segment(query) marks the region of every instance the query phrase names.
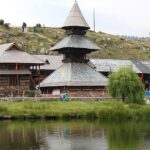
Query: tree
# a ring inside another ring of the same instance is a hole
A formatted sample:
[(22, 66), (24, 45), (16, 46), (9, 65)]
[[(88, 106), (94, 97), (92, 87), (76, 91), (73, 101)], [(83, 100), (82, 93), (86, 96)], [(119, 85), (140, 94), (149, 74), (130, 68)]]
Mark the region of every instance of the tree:
[(43, 31), (41, 24), (39, 23), (38, 25), (37, 23), (35, 27), (34, 25), (33, 31), (36, 32), (42, 33)]
[(38, 24), (36, 24), (36, 26), (37, 28), (41, 28), (42, 27), (40, 23)]
[(3, 26), (4, 24), (4, 20), (2, 18), (0, 21), (0, 25)]
[(108, 87), (108, 90), (109, 94), (113, 97), (121, 98), (123, 102), (130, 103), (135, 103), (140, 104), (144, 103), (144, 93), (145, 95), (144, 85), (137, 74), (133, 71), (132, 67), (129, 66), (125, 68), (120, 68), (117, 72), (110, 74), (107, 89)]

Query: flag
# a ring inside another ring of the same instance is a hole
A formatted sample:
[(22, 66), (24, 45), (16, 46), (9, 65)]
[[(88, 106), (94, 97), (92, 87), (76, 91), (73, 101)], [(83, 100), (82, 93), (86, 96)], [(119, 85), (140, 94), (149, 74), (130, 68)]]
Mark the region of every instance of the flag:
[(18, 73), (19, 70), (18, 63), (16, 63), (15, 69)]

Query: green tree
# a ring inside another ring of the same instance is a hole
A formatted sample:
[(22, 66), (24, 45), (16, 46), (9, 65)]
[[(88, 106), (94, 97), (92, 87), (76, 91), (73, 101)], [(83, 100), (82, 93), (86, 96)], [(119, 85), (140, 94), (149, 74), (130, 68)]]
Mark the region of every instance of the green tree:
[(4, 24), (4, 20), (2, 18), (0, 21), (0, 25), (3, 26)]
[(140, 104), (144, 103), (144, 95), (145, 91), (144, 89), (144, 85), (137, 74), (133, 71), (132, 67), (128, 66), (129, 67), (121, 68), (116, 72), (109, 75), (109, 77), (108, 86), (107, 86), (109, 94), (113, 97), (121, 98), (123, 102), (130, 103), (135, 103)]
[(42, 27), (40, 23), (35, 25), (37, 26), (35, 27), (41, 28)]

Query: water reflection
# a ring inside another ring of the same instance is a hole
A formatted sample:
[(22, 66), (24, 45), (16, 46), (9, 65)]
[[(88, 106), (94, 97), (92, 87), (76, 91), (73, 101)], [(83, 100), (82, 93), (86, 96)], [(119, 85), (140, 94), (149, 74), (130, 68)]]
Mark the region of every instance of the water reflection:
[[(108, 127), (108, 136), (109, 146), (109, 150), (139, 150), (144, 148), (143, 145), (144, 135), (148, 126), (145, 123), (141, 122), (129, 122), (125, 123), (117, 123), (119, 124), (113, 123), (112, 122), (111, 127), (112, 128)], [(150, 138), (149, 141), (150, 143)]]
[(120, 122), (113, 123), (111, 122), (107, 123), (97, 121), (93, 122), (85, 121), (73, 121), (69, 122), (65, 121), (50, 121), (16, 122), (7, 121), (5, 122), (0, 122), (0, 150), (146, 150), (150, 149), (150, 122)]

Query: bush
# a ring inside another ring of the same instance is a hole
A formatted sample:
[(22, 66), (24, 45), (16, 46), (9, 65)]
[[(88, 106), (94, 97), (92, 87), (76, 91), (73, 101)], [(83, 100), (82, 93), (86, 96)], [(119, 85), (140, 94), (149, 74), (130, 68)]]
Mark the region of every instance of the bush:
[(0, 25), (3, 26), (4, 24), (4, 20), (1, 19), (0, 21)]
[(27, 91), (26, 94), (28, 97), (35, 97), (36, 93), (34, 90), (29, 90), (31, 91)]
[(10, 29), (9, 24), (10, 23), (5, 23), (4, 26), (6, 29)]

